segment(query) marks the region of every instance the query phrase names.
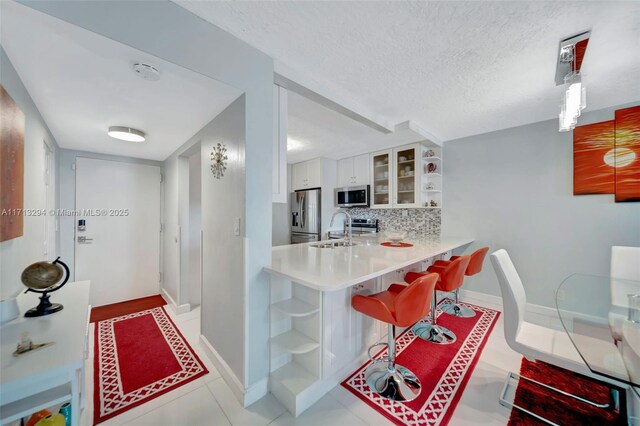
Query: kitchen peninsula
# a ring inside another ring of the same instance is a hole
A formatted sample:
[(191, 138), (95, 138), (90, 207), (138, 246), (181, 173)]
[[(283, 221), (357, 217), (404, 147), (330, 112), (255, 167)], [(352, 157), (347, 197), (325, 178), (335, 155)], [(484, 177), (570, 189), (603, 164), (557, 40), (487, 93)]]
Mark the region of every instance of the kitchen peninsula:
[(386, 325), (362, 315), (351, 308), (351, 298), (356, 294), (374, 293), (385, 289), (393, 282), (403, 283), (404, 275), (410, 271), (423, 271), (437, 259), (444, 258), (472, 243), (472, 238), (441, 238), (417, 241), (407, 240), (414, 245), (406, 248), (381, 246), (378, 238), (354, 238), (356, 245), (349, 247), (322, 248), (313, 243), (274, 247), (272, 251), (272, 264), (264, 269), (271, 275), (271, 340), (270, 391), (296, 416), (312, 405), (334, 386), (344, 379), (366, 359), (368, 346), (385, 338), (387, 331)]

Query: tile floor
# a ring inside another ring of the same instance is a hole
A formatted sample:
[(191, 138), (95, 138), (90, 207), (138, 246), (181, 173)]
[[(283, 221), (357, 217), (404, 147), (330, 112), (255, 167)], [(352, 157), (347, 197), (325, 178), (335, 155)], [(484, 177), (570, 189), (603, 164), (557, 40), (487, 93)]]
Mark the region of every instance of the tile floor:
[[(199, 310), (176, 316), (167, 309), (178, 327), (207, 367), (210, 373), (177, 389), (102, 423), (104, 426), (127, 425), (153, 426), (168, 425), (192, 426), (207, 425), (309, 425), (392, 425), (389, 421), (352, 394), (338, 385), (314, 405), (296, 419), (270, 394), (248, 408), (243, 408), (235, 398), (231, 390), (205, 355), (198, 342), (200, 329)], [(498, 395), (502, 388), (508, 370), (518, 371), (521, 357), (509, 348), (504, 340), (502, 317), (500, 317), (491, 335), (451, 420), (450, 425), (506, 425), (510, 411), (498, 404)], [(92, 386), (87, 387), (87, 405), (82, 415), (81, 425), (91, 425), (91, 414), (93, 410)], [(88, 383), (92, 383), (93, 371), (93, 362), (87, 362), (86, 376)]]

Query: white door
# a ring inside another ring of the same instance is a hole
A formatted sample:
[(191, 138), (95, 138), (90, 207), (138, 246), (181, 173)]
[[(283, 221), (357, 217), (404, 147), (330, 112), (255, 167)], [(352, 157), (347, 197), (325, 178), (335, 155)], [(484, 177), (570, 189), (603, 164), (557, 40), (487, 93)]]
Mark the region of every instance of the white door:
[[(82, 158), (76, 158), (76, 209), (79, 215), (76, 219), (75, 266), (75, 280), (91, 280), (90, 302), (94, 307), (159, 294), (160, 220), (160, 168), (156, 166)], [(86, 231), (81, 231), (77, 228), (80, 219), (86, 220)]]

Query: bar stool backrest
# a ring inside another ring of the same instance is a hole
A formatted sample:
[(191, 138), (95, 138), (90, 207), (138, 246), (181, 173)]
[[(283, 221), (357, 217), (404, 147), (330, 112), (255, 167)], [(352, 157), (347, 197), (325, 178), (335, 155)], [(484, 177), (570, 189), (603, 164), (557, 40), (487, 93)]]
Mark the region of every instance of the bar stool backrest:
[(470, 260), (464, 275), (469, 276), (474, 275), (481, 272), (486, 255), (490, 247), (484, 247), (477, 250), (470, 255)]
[(394, 308), (396, 319), (396, 325), (402, 327), (407, 327), (417, 322), (428, 314), (434, 292), (435, 286), (439, 277), (437, 273), (429, 273), (417, 279), (399, 293), (396, 299)]

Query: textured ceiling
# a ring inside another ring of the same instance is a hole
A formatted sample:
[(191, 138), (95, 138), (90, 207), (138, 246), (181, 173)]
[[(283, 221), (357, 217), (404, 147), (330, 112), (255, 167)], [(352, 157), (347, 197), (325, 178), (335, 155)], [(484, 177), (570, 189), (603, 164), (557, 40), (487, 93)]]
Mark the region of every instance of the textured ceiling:
[(582, 70), (588, 96), (588, 110), (640, 100), (640, 2), (407, 2), (326, 2), (322, 1), (286, 2), (206, 2), (176, 1), (180, 5), (337, 92), (348, 96), (394, 123), (411, 119), (444, 141), (557, 117), (561, 89), (554, 81), (559, 39), (590, 29), (592, 34)]
[[(241, 94), (238, 90), (101, 36), (13, 2), (0, 1), (2, 22), (0, 36), (3, 47), (59, 145), (63, 148), (157, 160), (164, 160)], [(106, 134), (108, 127), (113, 125), (137, 128), (147, 133), (147, 142), (133, 143), (116, 140)], [(161, 79), (156, 82), (147, 81), (138, 77), (131, 68), (138, 61), (150, 63), (161, 69)]]

